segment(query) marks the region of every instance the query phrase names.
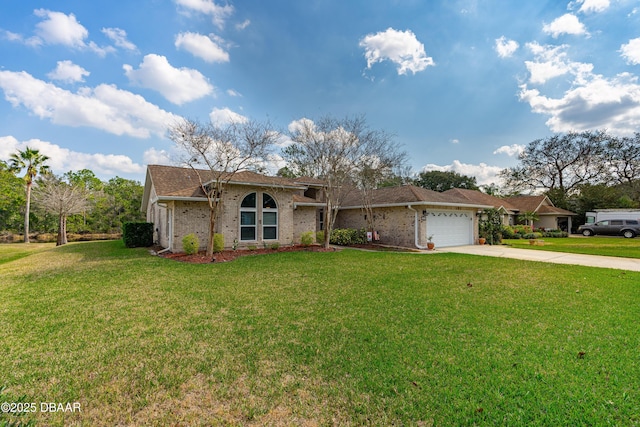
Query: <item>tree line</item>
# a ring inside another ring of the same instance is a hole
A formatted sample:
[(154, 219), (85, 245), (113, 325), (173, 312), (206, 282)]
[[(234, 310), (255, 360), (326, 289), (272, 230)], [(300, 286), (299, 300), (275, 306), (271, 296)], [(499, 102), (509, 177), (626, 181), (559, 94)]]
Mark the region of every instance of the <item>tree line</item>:
[(145, 216), (140, 210), (143, 191), (143, 186), (137, 181), (116, 177), (105, 181), (101, 180), (89, 169), (68, 172), (59, 177), (51, 173), (46, 163), (50, 159), (38, 151), (27, 147), (24, 151), (20, 151), (12, 155), (9, 162), (0, 161), (0, 232), (4, 234), (23, 234), (25, 243), (29, 241), (30, 235), (45, 233), (58, 233), (58, 244), (66, 243), (66, 233), (91, 234), (116, 234), (121, 232), (122, 223), (132, 221), (145, 221)]

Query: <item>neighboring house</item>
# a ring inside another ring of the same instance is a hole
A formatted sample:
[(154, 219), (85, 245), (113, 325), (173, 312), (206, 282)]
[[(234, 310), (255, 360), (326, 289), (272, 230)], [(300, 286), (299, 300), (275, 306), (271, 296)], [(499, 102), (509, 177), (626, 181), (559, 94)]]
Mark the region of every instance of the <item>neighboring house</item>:
[(534, 228), (554, 229), (566, 231), (570, 232), (572, 228), (572, 218), (576, 213), (563, 209), (554, 206), (550, 199), (545, 195), (537, 196), (521, 196), (506, 198), (505, 200), (518, 209), (520, 213), (529, 212), (533, 212), (538, 216), (538, 220), (534, 221)]
[[(422, 248), (426, 247), (428, 237), (432, 235), (432, 240), (437, 247), (457, 246), (474, 244), (478, 238), (478, 218), (483, 209), (490, 208), (491, 204), (471, 202), (457, 196), (438, 192), (411, 185), (397, 187), (381, 188), (373, 191), (370, 204), (373, 209), (375, 228), (380, 238), (380, 243), (397, 246)], [(361, 195), (354, 190), (342, 203), (336, 219), (336, 228), (366, 228), (368, 224)]]
[[(285, 178), (267, 176), (252, 172), (244, 171), (233, 174), (222, 195), (221, 206), (215, 232), (223, 234), (225, 247), (240, 247), (259, 246), (276, 243), (285, 245), (300, 242), (301, 233), (319, 230), (322, 224), (318, 217), (320, 208), (325, 205), (320, 201), (321, 182), (313, 179), (294, 180)], [(154, 165), (148, 165), (141, 210), (146, 213), (147, 221), (154, 223), (154, 242), (173, 251), (182, 251), (182, 237), (193, 232), (200, 240), (201, 248), (205, 247), (208, 238), (210, 212), (206, 197), (201, 188), (197, 173), (189, 168)], [(205, 183), (212, 180), (211, 171), (198, 170)]]
[(534, 228), (554, 229), (570, 231), (572, 226), (572, 217), (577, 214), (567, 210), (555, 207), (549, 198), (545, 195), (508, 197), (503, 199), (474, 190), (460, 189), (459, 188), (448, 190), (443, 193), (460, 197), (470, 202), (490, 204), (503, 215), (503, 224), (508, 225), (515, 225), (518, 221), (518, 216), (528, 212), (533, 212), (539, 217), (533, 224)]

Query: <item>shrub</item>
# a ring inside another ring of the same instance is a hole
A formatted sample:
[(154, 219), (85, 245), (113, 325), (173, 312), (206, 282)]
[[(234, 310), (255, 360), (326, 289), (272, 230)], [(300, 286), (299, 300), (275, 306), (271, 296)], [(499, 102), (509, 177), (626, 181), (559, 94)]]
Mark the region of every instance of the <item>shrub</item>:
[(249, 251), (253, 251), (257, 250), (257, 246), (255, 245), (250, 245), (247, 247)]
[(519, 239), (521, 238), (521, 234), (516, 233), (513, 227), (509, 226), (503, 226), (502, 230), (502, 234), (503, 238), (508, 239)]
[(275, 250), (279, 249), (280, 245), (278, 242), (275, 242), (271, 244), (270, 247), (273, 250)]
[(153, 223), (145, 222), (128, 222), (123, 224), (122, 229), (122, 237), (126, 247), (130, 248), (137, 247), (148, 247), (153, 245)]
[(356, 230), (358, 229), (334, 229), (331, 234), (330, 239), (330, 243), (333, 244), (345, 246), (361, 244), (367, 244), (367, 237), (365, 229)]
[(324, 231), (317, 231), (316, 234), (316, 242), (321, 244), (324, 243)]
[(301, 244), (305, 246), (308, 246), (314, 243), (314, 233), (311, 231), (308, 232), (306, 232), (302, 233), (301, 238)]
[(531, 232), (533, 233), (524, 234), (523, 237), (525, 239), (538, 239), (542, 237), (542, 234), (538, 232)]
[(186, 254), (191, 255), (197, 253), (199, 249), (200, 243), (198, 237), (193, 233), (184, 236), (182, 240), (182, 244), (183, 250)]
[(224, 238), (223, 234), (220, 234), (216, 233), (215, 235), (214, 233), (213, 251), (216, 253), (222, 252), (224, 249)]
[(553, 230), (549, 229), (542, 232), (542, 237), (555, 238), (564, 238), (569, 236), (568, 232), (563, 231), (559, 230)]

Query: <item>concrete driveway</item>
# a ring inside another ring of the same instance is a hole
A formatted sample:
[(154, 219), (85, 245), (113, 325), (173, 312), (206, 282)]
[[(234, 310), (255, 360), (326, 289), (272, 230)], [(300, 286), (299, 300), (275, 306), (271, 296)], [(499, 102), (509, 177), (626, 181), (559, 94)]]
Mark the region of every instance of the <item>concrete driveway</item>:
[(441, 248), (437, 249), (436, 252), (446, 252), (467, 254), (485, 256), (510, 258), (523, 260), (562, 264), (580, 265), (585, 266), (616, 269), (634, 271), (640, 271), (640, 259), (624, 258), (605, 256), (588, 255), (565, 253), (540, 250), (520, 249), (497, 245), (471, 245), (464, 246)]

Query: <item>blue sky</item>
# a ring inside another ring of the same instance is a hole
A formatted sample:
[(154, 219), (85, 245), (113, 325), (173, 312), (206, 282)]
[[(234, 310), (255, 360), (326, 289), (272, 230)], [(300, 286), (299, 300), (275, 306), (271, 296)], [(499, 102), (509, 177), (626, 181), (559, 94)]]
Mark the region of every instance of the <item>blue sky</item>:
[(495, 182), (498, 170), (516, 164), (518, 151), (529, 142), (561, 131), (604, 129), (623, 136), (640, 129), (640, 2), (628, 0), (522, 1), (321, 0), (298, 1), (142, 0), (67, 0), (56, 2), (32, 0), (4, 0), (0, 6), (0, 160), (29, 145), (50, 156), (52, 169), (58, 174), (88, 167), (104, 180), (117, 176), (143, 181), (146, 163), (169, 163), (175, 156), (173, 143), (165, 137), (167, 126), (181, 117), (200, 120), (269, 119), (281, 131), (299, 119), (330, 115), (341, 117), (364, 114), (370, 126), (392, 133), (408, 153), (413, 170), (450, 170), (477, 177), (479, 184)]

